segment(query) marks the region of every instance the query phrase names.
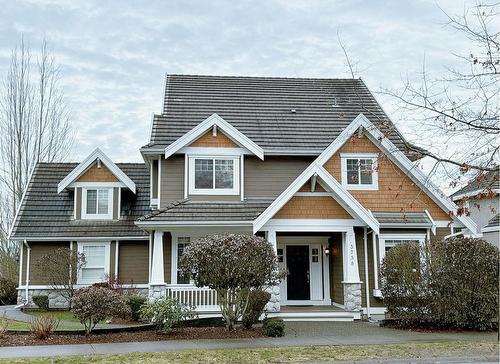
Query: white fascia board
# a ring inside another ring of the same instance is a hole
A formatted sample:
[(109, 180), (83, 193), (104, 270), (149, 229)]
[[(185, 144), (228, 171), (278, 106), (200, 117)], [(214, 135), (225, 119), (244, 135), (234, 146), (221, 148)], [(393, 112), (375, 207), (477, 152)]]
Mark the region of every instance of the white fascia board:
[[(454, 201), (458, 201), (463, 199), (464, 198), (471, 198), (476, 196), (482, 193), (488, 192), (491, 190), (487, 189), (479, 189), (477, 190), (476, 190), (460, 194), (452, 197), (453, 202)], [(496, 194), (500, 194), (500, 189), (491, 189), (492, 192)]]
[(60, 193), (72, 183), (77, 180), (80, 175), (84, 173), (93, 162), (98, 158), (99, 158), (104, 165), (110, 170), (113, 175), (135, 194), (136, 192), (136, 185), (117, 165), (98, 148), (96, 148), (93, 152), (61, 181), (58, 185), (58, 193)]
[(204, 134), (206, 132), (215, 125), (228, 135), (228, 137), (251, 152), (263, 161), (264, 157), (264, 153), (263, 149), (230, 124), (217, 114), (215, 113), (209, 117), (171, 144), (165, 148), (165, 158), (169, 157), (180, 150), (180, 149), (189, 145)]
[(10, 240), (15, 241), (62, 241), (95, 241), (110, 240), (108, 241), (115, 240), (143, 240), (148, 239), (148, 234), (143, 236), (114, 236), (92, 237), (17, 237)]
[(136, 221), (135, 224), (140, 227), (153, 227), (160, 228), (165, 227), (180, 226), (184, 227), (189, 226), (197, 226), (195, 227), (204, 226), (252, 226), (253, 222), (251, 221)]
[(484, 233), (500, 231), (500, 226), (492, 226), (490, 227), (485, 227), (482, 229), (482, 233)]

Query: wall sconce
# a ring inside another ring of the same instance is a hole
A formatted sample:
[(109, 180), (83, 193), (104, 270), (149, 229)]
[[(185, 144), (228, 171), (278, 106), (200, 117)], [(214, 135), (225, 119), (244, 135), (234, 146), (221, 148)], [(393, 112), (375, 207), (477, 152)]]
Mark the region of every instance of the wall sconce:
[(324, 247), (323, 250), (324, 255), (329, 256), (330, 254), (330, 249), (328, 245)]

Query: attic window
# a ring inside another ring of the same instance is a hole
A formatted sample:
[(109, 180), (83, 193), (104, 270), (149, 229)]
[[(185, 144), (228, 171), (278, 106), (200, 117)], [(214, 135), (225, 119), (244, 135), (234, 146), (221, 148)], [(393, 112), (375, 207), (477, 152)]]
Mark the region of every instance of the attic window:
[(355, 190), (378, 190), (377, 154), (341, 154), (342, 185), (348, 189)]

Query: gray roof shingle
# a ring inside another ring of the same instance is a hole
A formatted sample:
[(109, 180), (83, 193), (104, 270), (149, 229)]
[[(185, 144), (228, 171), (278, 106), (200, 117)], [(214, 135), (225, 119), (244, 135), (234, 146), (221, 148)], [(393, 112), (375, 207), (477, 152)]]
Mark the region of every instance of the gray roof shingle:
[(454, 197), (473, 192), (482, 190), (486, 192), (490, 190), (500, 189), (500, 167), (497, 167), (496, 170), (483, 173), (481, 173), (473, 178), (471, 180), (467, 185), (452, 194), (451, 197)]
[(403, 149), (403, 139), (361, 79), (320, 79), (298, 78), (253, 77), (211, 76), (167, 75), (163, 114), (154, 116), (150, 141), (144, 148), (165, 148), (215, 112), (261, 147), (267, 152), (293, 151), (299, 153), (321, 153), (358, 114), (362, 113), (382, 129), (390, 130), (389, 137), (399, 148)]
[(432, 227), (432, 222), (429, 218), (425, 212), (419, 213), (421, 212), (396, 213), (398, 212), (373, 212), (374, 217), (375, 217), (383, 228), (385, 224), (386, 225), (395, 225), (393, 224), (402, 225), (407, 224), (411, 225), (414, 224), (418, 224), (424, 226)]
[(500, 214), (497, 214), (489, 220), (487, 225), (484, 226), (484, 228), (487, 228), (500, 226)]
[(133, 180), (137, 188), (135, 195), (127, 189), (122, 190), (121, 219), (116, 221), (80, 220), (75, 220), (73, 216), (74, 205), (73, 198), (74, 192), (70, 190), (65, 190), (58, 195), (57, 190), (58, 183), (77, 166), (77, 163), (39, 163), (35, 169), (28, 187), (11, 235), (12, 239), (27, 238), (98, 237), (133, 237), (146, 236), (145, 232), (139, 229), (134, 223), (136, 219), (150, 212), (149, 201), (149, 175), (145, 164), (135, 163), (116, 164), (119, 168)]
[(172, 203), (164, 209), (157, 210), (150, 214), (139, 219), (139, 221), (207, 221), (251, 221), (258, 217), (273, 201), (250, 200), (239, 202), (201, 202), (195, 201), (183, 200)]

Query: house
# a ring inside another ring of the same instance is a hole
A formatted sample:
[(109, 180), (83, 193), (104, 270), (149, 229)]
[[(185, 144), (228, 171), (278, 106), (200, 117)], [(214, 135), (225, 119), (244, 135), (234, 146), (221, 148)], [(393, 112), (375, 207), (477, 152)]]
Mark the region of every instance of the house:
[(452, 200), (475, 222), (484, 239), (494, 245), (500, 248), (500, 225), (499, 221), (500, 195), (500, 168), (497, 167), (496, 170), (480, 173), (472, 178), (469, 183), (455, 192), (451, 196)]
[(281, 266), (288, 270), (288, 275), (273, 291), (268, 310), (289, 319), (348, 320), (385, 312), (378, 274), (384, 254), (394, 245), (409, 240), (426, 241), (442, 238), (460, 227), (476, 233), (476, 225), (469, 216), (456, 216), (457, 206), (429, 181), (413, 162), (418, 157), (406, 151), (405, 142), (361, 79), (322, 79), (167, 75), (163, 111), (153, 117), (150, 141), (140, 149), (145, 164), (116, 164), (98, 149), (80, 163), (40, 163), (35, 167), (10, 235), (22, 248), (19, 282), (19, 302), (30, 301), (33, 294), (48, 294), (53, 307), (66, 304), (50, 287), (42, 269), (34, 263), (39, 257), (57, 247), (68, 247), (84, 252), (88, 262), (77, 277), (79, 286), (103, 280), (105, 274), (114, 274), (127, 285), (150, 297), (171, 296), (196, 306), (200, 313), (217, 311), (217, 295), (208, 288), (197, 288), (177, 268), (184, 247), (198, 237), (219, 231), (263, 235), (275, 249)]

